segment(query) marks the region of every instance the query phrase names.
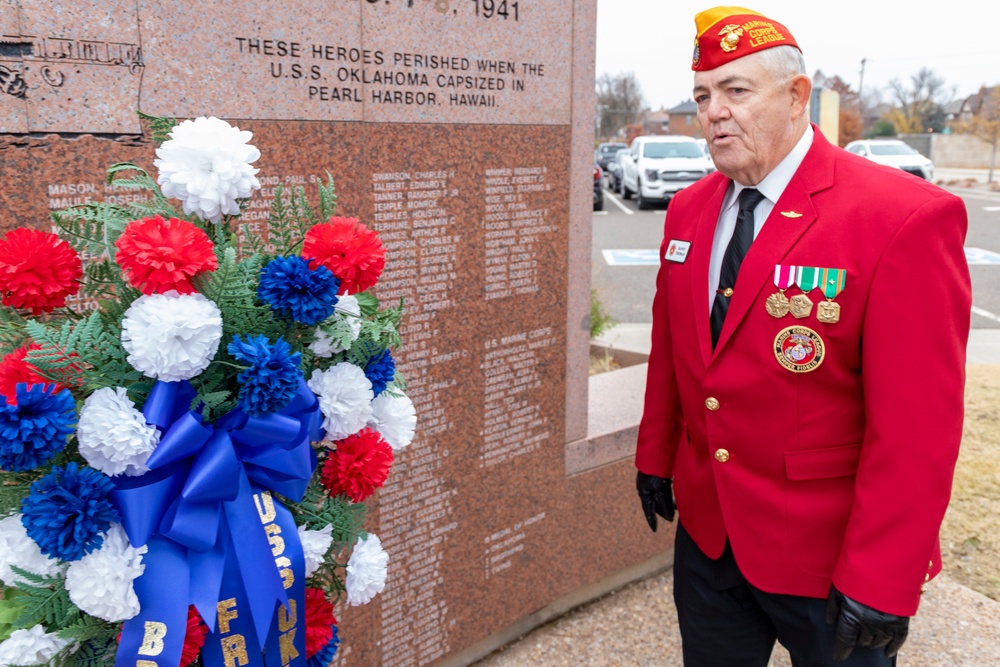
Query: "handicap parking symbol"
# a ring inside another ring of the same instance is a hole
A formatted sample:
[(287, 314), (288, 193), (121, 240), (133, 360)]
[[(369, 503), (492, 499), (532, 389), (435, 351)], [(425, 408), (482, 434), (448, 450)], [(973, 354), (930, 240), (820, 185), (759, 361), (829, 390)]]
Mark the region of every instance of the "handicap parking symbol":
[(965, 247), (966, 258), (969, 265), (991, 265), (1000, 266), (1000, 253), (998, 253), (975, 247)]

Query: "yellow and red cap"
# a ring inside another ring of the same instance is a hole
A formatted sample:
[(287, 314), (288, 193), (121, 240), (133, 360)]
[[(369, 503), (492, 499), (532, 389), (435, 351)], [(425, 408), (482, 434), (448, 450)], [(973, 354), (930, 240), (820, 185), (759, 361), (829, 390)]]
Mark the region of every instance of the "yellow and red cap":
[(691, 70), (699, 71), (710, 70), (737, 59), (772, 47), (788, 45), (801, 50), (794, 38), (785, 26), (754, 11), (742, 7), (722, 6), (702, 11), (695, 16), (696, 34)]

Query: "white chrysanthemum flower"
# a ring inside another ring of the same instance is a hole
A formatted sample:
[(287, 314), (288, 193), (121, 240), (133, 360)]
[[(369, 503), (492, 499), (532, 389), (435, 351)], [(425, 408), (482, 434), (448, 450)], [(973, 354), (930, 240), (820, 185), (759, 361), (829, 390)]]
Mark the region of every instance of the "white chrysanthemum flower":
[(345, 583), (348, 596), (348, 605), (355, 606), (368, 603), (374, 596), (384, 590), (387, 573), (388, 554), (384, 550), (378, 537), (370, 533), (367, 538), (359, 539), (348, 562)]
[(186, 120), (174, 127), (169, 134), (170, 138), (156, 150), (157, 159), (153, 161), (159, 172), (157, 181), (164, 195), (181, 201), (186, 214), (196, 214), (208, 221), (217, 222), (226, 214), (236, 215), (241, 211), (236, 199), (249, 197), (254, 189), (260, 189), (260, 184), (255, 175), (259, 170), (249, 164), (260, 158), (260, 151), (248, 143), (253, 135), (214, 117), (200, 117), (193, 120)]
[[(8, 588), (26, 580), (12, 571), (10, 566), (15, 566), (30, 573), (42, 576), (53, 576), (59, 573), (61, 566), (58, 560), (49, 557), (42, 553), (37, 543), (27, 535), (20, 513), (0, 519), (0, 579)], [(0, 665), (5, 664), (0, 660)]]
[(332, 544), (332, 525), (328, 525), (318, 531), (306, 529), (304, 525), (298, 525), (298, 532), (305, 559), (305, 576), (308, 577), (315, 573), (324, 560), (327, 552)]
[[(345, 293), (345, 295), (339, 295), (334, 314), (327, 319), (345, 323), (350, 327), (351, 341), (358, 339), (361, 328), (361, 312), (360, 305), (356, 297)], [(320, 357), (328, 358), (347, 349), (338, 341), (317, 328), (314, 341), (309, 345), (309, 349), (315, 354)]]
[(132, 547), (121, 524), (113, 524), (104, 535), (101, 548), (88, 554), (70, 564), (67, 570), (65, 584), (70, 600), (80, 609), (86, 613), (110, 622), (117, 622), (132, 618), (140, 611), (140, 605), (134, 590), (133, 581), (143, 573), (142, 555), (147, 552), (148, 547), (144, 545), (138, 548)]
[(56, 633), (46, 633), (43, 625), (36, 625), (28, 629), (22, 629), (14, 630), (7, 639), (0, 644), (0, 665), (21, 666), (43, 664), (48, 664), (58, 652), (69, 644), (70, 640), (59, 638)]
[(129, 307), (122, 322), (122, 345), (128, 353), (128, 363), (149, 377), (165, 381), (187, 380), (200, 374), (210, 363), (217, 351), (222, 335), (222, 320), (221, 313), (215, 303), (198, 293), (183, 295), (170, 291), (166, 293), (142, 296)]
[(372, 401), (372, 416), (369, 423), (394, 450), (408, 446), (412, 441), (415, 432), (416, 420), (416, 413), (412, 400), (404, 394), (392, 395), (384, 391)]
[(328, 440), (340, 440), (356, 433), (365, 427), (372, 413), (371, 404), (374, 394), (371, 383), (359, 366), (346, 362), (341, 362), (324, 371), (315, 370), (307, 384), (318, 397), (320, 408), (324, 416), (323, 426), (326, 431)]
[(86, 459), (89, 465), (110, 476), (124, 475), (137, 476), (149, 471), (146, 462), (159, 441), (160, 433), (155, 427), (147, 424), (143, 415), (128, 397), (125, 389), (105, 387), (97, 390), (86, 399), (80, 413), (77, 429), (77, 436), (80, 454)]

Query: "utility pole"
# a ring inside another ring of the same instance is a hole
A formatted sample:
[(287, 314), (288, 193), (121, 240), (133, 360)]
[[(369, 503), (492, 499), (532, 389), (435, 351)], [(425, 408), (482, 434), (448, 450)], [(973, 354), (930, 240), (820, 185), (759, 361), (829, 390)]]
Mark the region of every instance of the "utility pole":
[(866, 129), (865, 126), (865, 119), (863, 99), (862, 97), (863, 93), (863, 87), (864, 73), (867, 58), (862, 58), (861, 63), (858, 97), (858, 111), (861, 118), (862, 128), (862, 135), (864, 135)]

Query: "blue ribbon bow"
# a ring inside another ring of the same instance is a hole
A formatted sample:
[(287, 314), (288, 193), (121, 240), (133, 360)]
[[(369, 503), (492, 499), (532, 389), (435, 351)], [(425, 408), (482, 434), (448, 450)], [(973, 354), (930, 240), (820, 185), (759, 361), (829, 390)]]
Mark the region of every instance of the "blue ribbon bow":
[[(231, 663), (234, 655), (241, 656), (239, 664), (262, 665), (261, 652), (277, 620), (287, 625), (297, 607), (299, 619), (304, 619), (304, 560), (292, 514), (275, 501), (275, 511), (266, 517), (262, 501), (272, 490), (298, 503), (306, 491), (317, 461), (310, 442), (323, 439), (322, 418), (316, 398), (303, 380), (289, 405), (278, 412), (254, 418), (237, 409), (208, 426), (190, 407), (197, 394), (188, 382), (156, 382), (142, 410), (146, 421), (161, 430), (161, 441), (146, 463), (150, 471), (139, 477), (116, 476), (112, 498), (132, 545), (148, 545), (144, 574), (134, 582), (141, 609), (139, 615), (125, 622), (115, 666), (136, 665), (138, 659), (162, 667), (178, 667), (184, 642), (188, 605), (193, 604), (212, 632), (204, 654), (206, 665)], [(304, 626), (289, 654), (300, 654), (289, 665), (305, 665)], [(275, 619), (278, 602), (285, 607)]]

